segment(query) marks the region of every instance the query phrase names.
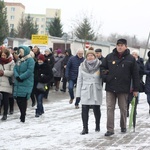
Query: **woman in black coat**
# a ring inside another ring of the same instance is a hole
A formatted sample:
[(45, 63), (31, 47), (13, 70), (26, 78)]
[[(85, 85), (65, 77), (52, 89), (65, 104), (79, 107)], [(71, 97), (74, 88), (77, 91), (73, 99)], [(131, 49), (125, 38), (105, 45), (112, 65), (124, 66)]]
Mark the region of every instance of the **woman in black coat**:
[(36, 88), (36, 92), (35, 93), (37, 102), (37, 106), (36, 113), (35, 117), (38, 117), (44, 113), (43, 102), (43, 98), (45, 94), (48, 89), (48, 86), (46, 84), (48, 84), (53, 75), (52, 72), (52, 68), (49, 67), (48, 63), (45, 63), (45, 58), (43, 54), (41, 54), (38, 56), (38, 60), (35, 65), (35, 72), (34, 70), (35, 76), (35, 84), (37, 88), (38, 83), (40, 83), (45, 84), (45, 91), (41, 91), (40, 89)]

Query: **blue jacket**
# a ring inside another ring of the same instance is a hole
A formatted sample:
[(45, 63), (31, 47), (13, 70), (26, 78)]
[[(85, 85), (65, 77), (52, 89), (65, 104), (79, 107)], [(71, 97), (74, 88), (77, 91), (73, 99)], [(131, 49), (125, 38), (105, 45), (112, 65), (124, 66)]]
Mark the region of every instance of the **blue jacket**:
[(78, 76), (78, 69), (80, 65), (84, 60), (83, 56), (82, 58), (80, 58), (76, 55), (77, 56), (72, 56), (69, 60), (67, 64), (65, 75), (68, 80), (76, 80)]
[[(30, 49), (28, 47), (24, 46), (20, 46), (19, 49), (23, 49), (24, 50), (24, 54), (23, 58), (19, 59), (16, 63), (16, 64), (14, 68), (14, 75), (15, 79), (14, 86), (14, 91), (13, 93), (14, 97), (27, 97), (28, 100), (30, 97), (30, 95), (32, 91), (34, 80), (34, 68), (35, 64), (34, 60), (30, 55)], [(15, 78), (19, 77), (22, 81), (20, 82)]]

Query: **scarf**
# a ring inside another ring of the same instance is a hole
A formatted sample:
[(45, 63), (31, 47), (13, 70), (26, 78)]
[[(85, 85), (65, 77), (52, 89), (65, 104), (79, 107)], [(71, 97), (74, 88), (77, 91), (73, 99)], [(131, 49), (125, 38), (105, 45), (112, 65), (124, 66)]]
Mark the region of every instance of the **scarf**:
[(23, 63), (26, 59), (31, 58), (32, 58), (30, 54), (29, 54), (25, 56), (20, 59), (19, 58), (16, 64), (17, 64), (19, 67), (22, 61)]
[(12, 57), (4, 58), (0, 57), (0, 64), (2, 64), (3, 65), (8, 63), (12, 61)]
[(97, 59), (89, 61), (86, 59), (82, 62), (84, 63), (81, 63), (81, 66), (82, 70), (88, 73), (93, 74), (100, 69), (100, 64), (101, 64), (99, 60)]

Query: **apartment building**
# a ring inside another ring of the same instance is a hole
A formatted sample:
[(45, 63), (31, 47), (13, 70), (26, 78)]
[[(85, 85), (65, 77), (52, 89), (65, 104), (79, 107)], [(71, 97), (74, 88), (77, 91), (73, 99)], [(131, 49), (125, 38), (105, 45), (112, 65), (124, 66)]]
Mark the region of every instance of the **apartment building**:
[(12, 3), (8, 2), (5, 2), (5, 4), (7, 12), (7, 16), (9, 27), (10, 32), (12, 28), (17, 29), (18, 25), (19, 22), (22, 16), (23, 14), (24, 16), (25, 11), (25, 7), (22, 3), (18, 3), (10, 2)]
[(46, 14), (29, 14), (25, 14), (25, 18), (26, 17), (29, 15), (30, 15), (31, 19), (32, 17), (33, 22), (36, 22), (38, 26), (38, 34), (48, 34), (48, 30), (47, 27), (52, 20), (53, 22), (54, 17), (56, 16), (60, 17), (61, 16), (61, 12), (60, 9), (53, 9), (47, 8), (46, 10)]
[(17, 29), (19, 22), (22, 17), (22, 14), (24, 17), (28, 17), (26, 16), (30, 15), (31, 19), (32, 17), (33, 22), (36, 22), (38, 26), (38, 34), (48, 34), (48, 30), (47, 27), (49, 23), (53, 20), (55, 16), (59, 16), (57, 17), (61, 18), (61, 10), (59, 9), (54, 9), (46, 8), (46, 13), (44, 14), (27, 14), (25, 12), (25, 6), (21, 3), (9, 2), (5, 2), (5, 4), (7, 12), (7, 16), (9, 27), (10, 32), (12, 28)]

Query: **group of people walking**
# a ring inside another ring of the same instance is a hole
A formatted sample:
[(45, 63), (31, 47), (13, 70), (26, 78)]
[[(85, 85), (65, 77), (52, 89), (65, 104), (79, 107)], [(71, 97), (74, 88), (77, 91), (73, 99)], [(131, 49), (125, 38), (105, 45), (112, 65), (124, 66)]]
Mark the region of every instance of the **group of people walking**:
[[(39, 117), (44, 113), (43, 98), (48, 98), (50, 87), (54, 85), (56, 93), (59, 90), (66, 93), (67, 85), (70, 98), (68, 103), (72, 104), (75, 99), (75, 108), (79, 109), (79, 103), (81, 103), (81, 116), (83, 124), (83, 129), (81, 133), (83, 135), (89, 132), (88, 126), (89, 114), (89, 109), (92, 108), (95, 116), (95, 131), (100, 132), (100, 123), (101, 113), (100, 106), (102, 105), (103, 95), (103, 86), (105, 82), (107, 112), (107, 131), (104, 136), (110, 136), (114, 134), (115, 114), (114, 115), (117, 99), (120, 110), (120, 124), (121, 132), (125, 133), (127, 130), (126, 123), (127, 125), (127, 118), (129, 110), (129, 105), (133, 96), (137, 98), (138, 102), (139, 96), (140, 80), (143, 80), (143, 75), (146, 74), (146, 82), (145, 91), (147, 95), (147, 100), (150, 106), (150, 90), (149, 82), (150, 78), (149, 74), (150, 70), (150, 61), (148, 60), (144, 66), (143, 58), (140, 58), (137, 49), (131, 52), (127, 47), (127, 43), (126, 39), (119, 39), (116, 44), (116, 46), (111, 53), (104, 58), (101, 49), (90, 49), (86, 51), (85, 56), (83, 49), (79, 49), (74, 57), (69, 49), (65, 50), (65, 56), (60, 48), (53, 53), (50, 49), (45, 49), (44, 54), (41, 54), (40, 50), (37, 46), (31, 47), (21, 46), (15, 49), (2, 49), (0, 53), (0, 91), (2, 95), (1, 109), (3, 106), (3, 116), (1, 120), (6, 120), (7, 118), (9, 103), (10, 99), (12, 101), (16, 100), (18, 106), (20, 111), (20, 121), (25, 122), (26, 111), (27, 107), (27, 100), (31, 99), (33, 108), (37, 102), (37, 107), (35, 111), (35, 117)], [(62, 87), (60, 90), (60, 81), (62, 80)], [(74, 88), (76, 85), (76, 93), (74, 93)], [(149, 59), (150, 57), (150, 53), (148, 53)]]

